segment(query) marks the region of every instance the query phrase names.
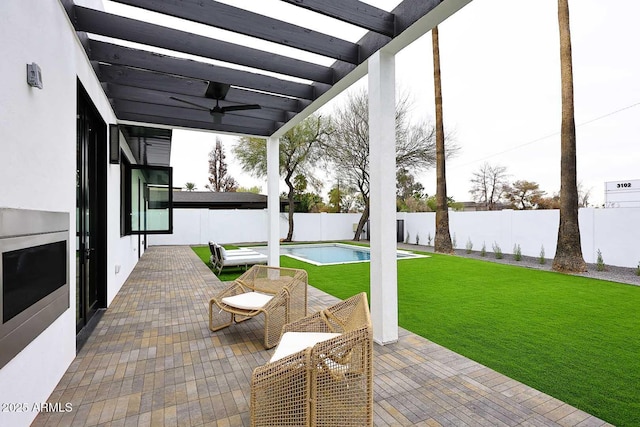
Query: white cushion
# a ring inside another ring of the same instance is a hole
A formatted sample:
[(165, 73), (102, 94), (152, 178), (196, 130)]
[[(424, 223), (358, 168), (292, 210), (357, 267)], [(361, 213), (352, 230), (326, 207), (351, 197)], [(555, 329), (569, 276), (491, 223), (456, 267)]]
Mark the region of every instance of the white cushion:
[(331, 339), (341, 335), (337, 333), (299, 332), (286, 332), (282, 337), (275, 351), (270, 360), (270, 362), (274, 362), (285, 357), (303, 350), (309, 347), (313, 347), (317, 343)]
[(225, 304), (236, 308), (248, 310), (256, 310), (261, 308), (271, 300), (273, 296), (264, 294), (257, 292), (249, 292), (229, 297), (222, 298), (221, 302)]

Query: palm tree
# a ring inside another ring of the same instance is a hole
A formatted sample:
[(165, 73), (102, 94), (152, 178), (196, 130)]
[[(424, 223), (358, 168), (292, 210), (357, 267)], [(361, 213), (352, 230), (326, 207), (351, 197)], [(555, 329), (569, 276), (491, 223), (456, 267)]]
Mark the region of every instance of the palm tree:
[(449, 227), (448, 206), (446, 187), (445, 160), (445, 143), (443, 121), (443, 115), (441, 81), (439, 50), (439, 37), (437, 26), (432, 29), (432, 46), (433, 52), (434, 74), (435, 103), (436, 119), (436, 173), (437, 177), (436, 202), (436, 221), (434, 245), (434, 251), (442, 253), (453, 253), (453, 250)]
[(186, 191), (194, 191), (196, 188), (196, 184), (192, 182), (187, 182), (186, 184), (185, 182), (185, 187)]
[(552, 268), (557, 271), (578, 272), (586, 270), (586, 265), (582, 255), (580, 233), (578, 221), (578, 198), (576, 164), (576, 139), (574, 113), (573, 80), (569, 11), (568, 0), (558, 0), (558, 18), (560, 34), (560, 54), (562, 98), (561, 147), (561, 177), (560, 200), (560, 220), (556, 253), (554, 259)]

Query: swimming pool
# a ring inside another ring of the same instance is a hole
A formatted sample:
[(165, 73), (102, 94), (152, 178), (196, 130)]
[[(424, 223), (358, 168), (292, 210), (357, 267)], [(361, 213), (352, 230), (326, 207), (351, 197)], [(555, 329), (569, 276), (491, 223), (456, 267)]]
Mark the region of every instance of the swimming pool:
[[(281, 255), (285, 255), (295, 259), (315, 265), (330, 265), (363, 262), (370, 262), (370, 251), (368, 247), (363, 247), (339, 243), (322, 243), (324, 244), (282, 245), (280, 248)], [(420, 255), (405, 251), (397, 251), (397, 259), (403, 259), (425, 257), (424, 255)], [(251, 248), (257, 250), (259, 248)]]

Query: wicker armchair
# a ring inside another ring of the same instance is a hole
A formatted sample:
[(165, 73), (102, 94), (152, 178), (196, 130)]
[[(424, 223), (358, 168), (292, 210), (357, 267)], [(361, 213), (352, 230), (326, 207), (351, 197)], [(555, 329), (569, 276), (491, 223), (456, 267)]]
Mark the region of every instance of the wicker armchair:
[(372, 328), (366, 294), (361, 293), (315, 314), (284, 326), (281, 340), (269, 363), (255, 369), (252, 376), (251, 393), (251, 426), (373, 426), (372, 342)]
[(268, 349), (278, 344), (283, 325), (306, 316), (307, 312), (307, 273), (303, 270), (287, 268), (282, 268), (260, 265), (255, 265), (235, 280), (232, 284), (210, 300), (209, 305), (209, 327), (211, 331), (216, 331), (229, 326), (234, 322), (238, 323), (254, 317), (260, 314), (264, 314), (264, 347)]

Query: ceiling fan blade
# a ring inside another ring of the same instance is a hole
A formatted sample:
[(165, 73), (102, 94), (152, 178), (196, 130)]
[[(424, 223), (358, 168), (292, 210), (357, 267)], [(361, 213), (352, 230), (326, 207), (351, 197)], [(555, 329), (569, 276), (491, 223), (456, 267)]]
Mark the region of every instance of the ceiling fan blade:
[(176, 97), (170, 96), (171, 99), (187, 104), (197, 107), (204, 110), (210, 111), (212, 109), (209, 107), (205, 106), (195, 103), (185, 100), (181, 99)]
[(246, 105), (241, 105), (231, 106), (221, 107), (222, 112), (225, 113), (229, 111), (237, 111), (248, 110), (261, 109), (261, 106), (256, 104), (244, 104)]
[(205, 93), (205, 97), (220, 100), (224, 100), (229, 90), (230, 86), (229, 84), (214, 82), (209, 82), (207, 89)]

